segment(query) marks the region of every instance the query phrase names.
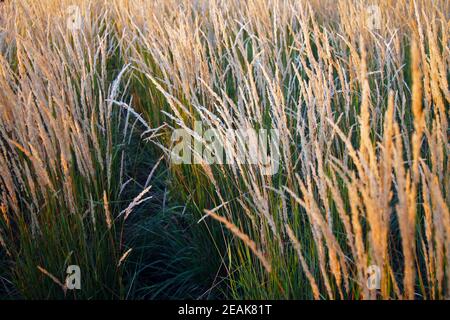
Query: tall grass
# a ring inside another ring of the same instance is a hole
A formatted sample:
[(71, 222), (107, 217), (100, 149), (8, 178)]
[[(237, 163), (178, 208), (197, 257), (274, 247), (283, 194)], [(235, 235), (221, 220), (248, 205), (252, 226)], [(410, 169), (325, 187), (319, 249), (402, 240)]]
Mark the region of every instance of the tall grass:
[[(117, 59), (109, 18), (102, 5), (85, 2), (79, 3), (85, 18), (82, 30), (73, 32), (66, 27), (66, 14), (59, 1), (24, 2), (14, 1), (3, 9), (8, 11), (5, 45), (0, 56), (1, 107), (0, 120), (0, 187), (2, 215), (0, 232), (3, 248), (11, 262), (12, 280), (22, 296), (28, 298), (89, 297), (116, 298), (122, 296), (121, 269), (118, 265), (122, 249), (112, 217), (119, 208), (115, 202), (118, 198), (120, 161), (117, 153), (120, 148), (116, 136), (118, 118), (110, 100), (116, 99), (119, 92), (118, 83), (112, 84), (110, 77)], [(64, 284), (68, 265), (79, 265), (84, 279), (82, 290), (66, 291)], [(45, 19), (49, 10), (53, 10), (53, 19)]]
[[(216, 128), (222, 135), (219, 140), (226, 141), (227, 128), (276, 128), (280, 134), (280, 173), (267, 177), (262, 167), (197, 164), (172, 167), (174, 174), (185, 195), (231, 231), (237, 238), (224, 237), (228, 245), (230, 295), (236, 298), (422, 298), (448, 298), (449, 165), (448, 152), (448, 23), (449, 7), (447, 2), (438, 0), (433, 7), (425, 1), (375, 1), (381, 11), (381, 30), (369, 30), (367, 23), (367, 4), (361, 1), (320, 2), (312, 1), (183, 1), (119, 2), (120, 23), (134, 22), (123, 36), (132, 63), (151, 94), (148, 105), (136, 105), (152, 121), (155, 108), (163, 110), (170, 126), (193, 132), (195, 120), (202, 120), (205, 128)], [(381, 290), (369, 290), (366, 281), (371, 264), (381, 269)], [(163, 103), (155, 89), (164, 95)]]
[[(75, 33), (66, 29), (64, 11), (72, 2), (45, 0), (37, 3), (20, 0), (1, 8), (8, 13), (0, 40), (0, 149), (1, 241), (19, 291), (26, 297), (45, 297), (56, 288), (47, 274), (63, 277), (61, 265), (80, 264), (89, 271), (91, 289), (81, 291), (81, 298), (98, 297), (124, 298), (121, 259), (126, 250), (120, 236), (122, 230), (133, 238), (134, 228), (122, 229), (123, 220), (147, 196), (148, 180), (143, 183), (135, 199), (119, 207), (120, 192), (126, 190), (124, 138), (136, 126), (127, 125), (130, 118), (145, 129), (143, 136), (157, 159), (163, 153), (168, 172), (166, 188), (176, 195), (171, 201), (185, 205), (182, 213), (200, 225), (195, 236), (187, 237), (182, 228), (164, 228), (173, 232), (171, 253), (184, 246), (197, 254), (201, 248), (216, 269), (211, 289), (217, 285), (226, 297), (253, 299), (450, 299), (450, 249), (449, 68), (449, 32), (450, 2), (372, 0), (381, 12), (379, 29), (370, 28), (367, 1), (265, 0), (152, 0), (75, 1), (82, 11), (83, 28)], [(172, 129), (183, 128), (201, 145), (209, 146), (193, 132), (199, 119), (205, 129), (214, 128), (222, 142), (236, 145), (237, 141), (228, 141), (227, 130), (240, 128), (277, 129), (281, 143), (269, 152), (279, 154), (279, 172), (270, 176), (262, 165), (209, 164), (201, 159), (194, 165), (176, 165), (171, 161)], [(174, 275), (162, 285), (141, 286), (155, 293), (140, 297), (157, 297), (175, 282), (191, 286), (208, 267), (185, 277)], [(141, 262), (154, 255), (156, 269), (164, 269), (168, 257), (153, 251), (165, 251), (159, 237), (156, 246), (141, 245)], [(366, 284), (374, 267), (380, 271), (381, 286), (375, 291)], [(195, 262), (180, 253), (172, 261), (193, 269)], [(159, 224), (154, 221), (141, 230), (159, 233)], [(185, 219), (174, 214), (173, 227)], [(162, 226), (168, 217), (161, 214)]]

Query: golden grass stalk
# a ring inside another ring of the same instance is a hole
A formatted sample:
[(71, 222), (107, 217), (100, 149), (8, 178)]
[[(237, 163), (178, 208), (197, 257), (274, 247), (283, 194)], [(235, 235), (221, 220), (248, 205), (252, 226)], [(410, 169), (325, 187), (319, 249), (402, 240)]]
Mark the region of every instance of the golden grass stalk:
[(257, 247), (255, 241), (251, 240), (249, 236), (244, 233), (233, 223), (228, 221), (227, 219), (216, 214), (210, 210), (205, 210), (205, 213), (221, 223), (228, 229), (236, 236), (243, 241), (248, 248), (253, 252), (260, 261), (263, 266), (268, 273), (271, 273), (272, 268), (270, 263), (261, 251)]

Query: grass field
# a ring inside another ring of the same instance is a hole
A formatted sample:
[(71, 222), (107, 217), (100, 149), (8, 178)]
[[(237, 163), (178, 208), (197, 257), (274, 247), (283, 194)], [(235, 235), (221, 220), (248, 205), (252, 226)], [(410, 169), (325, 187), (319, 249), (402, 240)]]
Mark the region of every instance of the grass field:
[[(0, 299), (445, 299), (450, 299), (450, 41), (450, 1), (444, 0), (94, 0), (8, 0), (0, 3)], [(80, 290), (72, 287), (67, 272), (75, 265), (81, 270)], [(271, 132), (266, 142), (255, 136), (231, 136), (229, 132)], [(191, 141), (179, 154), (174, 152), (181, 138)], [(217, 161), (224, 145), (228, 161)], [(258, 157), (262, 147), (268, 158)]]

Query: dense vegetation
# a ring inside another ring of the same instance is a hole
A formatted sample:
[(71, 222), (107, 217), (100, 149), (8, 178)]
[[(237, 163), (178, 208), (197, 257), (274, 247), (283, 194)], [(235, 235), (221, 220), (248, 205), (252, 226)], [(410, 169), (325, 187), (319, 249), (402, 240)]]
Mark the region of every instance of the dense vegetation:
[[(372, 1), (298, 0), (14, 0), (0, 4), (0, 298), (165, 299), (185, 298), (292, 299), (450, 299), (450, 220), (449, 63), (450, 2), (446, 0), (376, 0)], [(197, 158), (196, 164), (175, 164), (172, 160), (172, 131), (184, 128), (202, 147), (210, 145), (193, 131), (200, 120), (204, 129), (215, 129), (223, 143), (227, 141), (226, 131), (239, 128), (270, 129), (278, 131), (279, 143), (269, 151), (279, 159), (277, 171), (269, 175), (262, 164), (212, 164)], [(68, 265), (79, 265), (82, 272), (82, 290), (68, 290), (64, 281)], [(381, 282), (375, 291), (366, 282), (375, 269)]]

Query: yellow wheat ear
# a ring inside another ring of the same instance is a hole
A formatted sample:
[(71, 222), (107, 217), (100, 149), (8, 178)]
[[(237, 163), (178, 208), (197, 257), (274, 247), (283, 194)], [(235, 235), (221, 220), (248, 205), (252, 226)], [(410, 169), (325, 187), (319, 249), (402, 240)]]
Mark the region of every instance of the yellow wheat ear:
[(415, 131), (413, 137), (413, 178), (415, 183), (417, 184), (419, 177), (419, 162), (422, 136), (425, 128), (425, 116), (423, 110), (422, 93), (423, 87), (422, 82), (421, 55), (416, 38), (414, 37), (411, 47), (411, 55), (412, 59), (411, 63), (412, 75), (412, 110), (414, 118), (414, 125)]

